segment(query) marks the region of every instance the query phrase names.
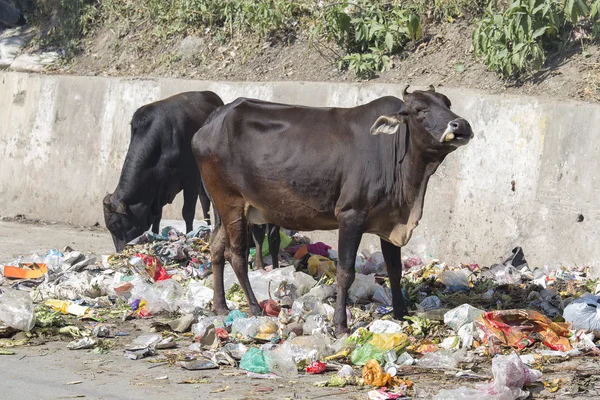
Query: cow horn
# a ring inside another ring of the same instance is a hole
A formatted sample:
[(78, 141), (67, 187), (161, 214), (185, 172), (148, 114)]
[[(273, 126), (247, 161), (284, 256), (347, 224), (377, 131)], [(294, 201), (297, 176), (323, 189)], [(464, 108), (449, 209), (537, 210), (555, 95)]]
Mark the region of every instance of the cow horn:
[(433, 85), (429, 85), (429, 87), (428, 91), (435, 92), (435, 87)]
[(108, 209), (112, 208), (110, 207), (112, 203), (111, 201), (112, 199), (112, 195), (111, 193), (107, 193), (103, 199), (103, 204), (104, 208)]
[(406, 95), (410, 94), (408, 92), (408, 87), (409, 89), (410, 85), (406, 85), (404, 88), (402, 93), (403, 97), (403, 99)]

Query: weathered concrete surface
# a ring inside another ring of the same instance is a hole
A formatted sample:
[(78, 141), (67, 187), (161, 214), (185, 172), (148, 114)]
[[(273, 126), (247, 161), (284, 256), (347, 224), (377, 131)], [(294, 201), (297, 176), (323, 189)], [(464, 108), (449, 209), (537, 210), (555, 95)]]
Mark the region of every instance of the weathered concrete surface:
[[(530, 263), (536, 266), (555, 263), (600, 265), (600, 203), (597, 177), (600, 173), (599, 143), (600, 106), (572, 101), (515, 96), (499, 96), (468, 90), (439, 88), (452, 100), (454, 111), (470, 120), (476, 134), (472, 143), (449, 156), (430, 182), (422, 221), (407, 247), (434, 255), (450, 262), (478, 262), (484, 264), (495, 262), (514, 246), (521, 244)], [(307, 105), (354, 106), (384, 95), (399, 95), (403, 85), (373, 84), (208, 82), (170, 79), (145, 79), (31, 75), (4, 71), (0, 76), (0, 215), (24, 214), (28, 217), (86, 225), (103, 221), (101, 199), (107, 191), (112, 191), (116, 185), (129, 141), (129, 120), (140, 105), (186, 90), (214, 90), (227, 103), (240, 96)], [(180, 218), (181, 203), (180, 198), (165, 210), (165, 218)], [(314, 237), (335, 245), (336, 235), (332, 233), (315, 233)], [(378, 245), (377, 238), (367, 236), (362, 246)]]

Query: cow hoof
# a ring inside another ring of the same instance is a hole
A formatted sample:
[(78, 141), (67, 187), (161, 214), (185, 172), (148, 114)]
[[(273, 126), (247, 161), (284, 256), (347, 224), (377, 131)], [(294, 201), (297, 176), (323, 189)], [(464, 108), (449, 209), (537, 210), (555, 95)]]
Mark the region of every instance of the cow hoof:
[(404, 321), (404, 317), (409, 315), (407, 311), (403, 311), (401, 312), (397, 312), (399, 313), (394, 312), (394, 319), (401, 321)]
[(344, 336), (345, 335), (350, 334), (350, 331), (348, 327), (346, 326), (342, 326), (344, 327), (336, 327), (335, 331), (335, 335), (337, 339), (338, 339)]
[(218, 315), (228, 315), (230, 311), (228, 307), (226, 306), (217, 306), (213, 307), (214, 312)]
[(263, 313), (263, 311), (259, 305), (254, 305), (250, 306), (250, 314), (254, 316), (261, 316)]

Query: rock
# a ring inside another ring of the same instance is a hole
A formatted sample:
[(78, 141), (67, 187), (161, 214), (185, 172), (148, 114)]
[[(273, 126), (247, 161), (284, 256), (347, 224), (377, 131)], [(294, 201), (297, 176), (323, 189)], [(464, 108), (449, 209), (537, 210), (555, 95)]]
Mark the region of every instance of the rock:
[(205, 43), (204, 39), (199, 37), (193, 36), (188, 36), (182, 40), (179, 46), (179, 52), (183, 58), (188, 60), (193, 58), (197, 55), (201, 53), (202, 49), (205, 47)]
[(33, 31), (25, 28), (17, 28), (13, 29), (8, 29), (2, 32), (0, 36), (0, 69), (4, 69), (9, 67), (20, 52), (29, 42), (33, 36)]
[(15, 58), (13, 62), (10, 66), (11, 70), (22, 72), (42, 72), (47, 66), (52, 64), (58, 59), (59, 55), (57, 52), (43, 52), (38, 54), (23, 54)]

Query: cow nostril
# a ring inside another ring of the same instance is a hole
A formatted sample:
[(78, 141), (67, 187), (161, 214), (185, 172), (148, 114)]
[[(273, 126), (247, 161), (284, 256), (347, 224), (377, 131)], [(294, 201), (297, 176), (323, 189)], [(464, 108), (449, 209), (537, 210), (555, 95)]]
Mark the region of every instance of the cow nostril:
[(459, 128), (459, 123), (456, 121), (451, 121), (449, 124), (451, 128), (453, 128), (455, 130)]

